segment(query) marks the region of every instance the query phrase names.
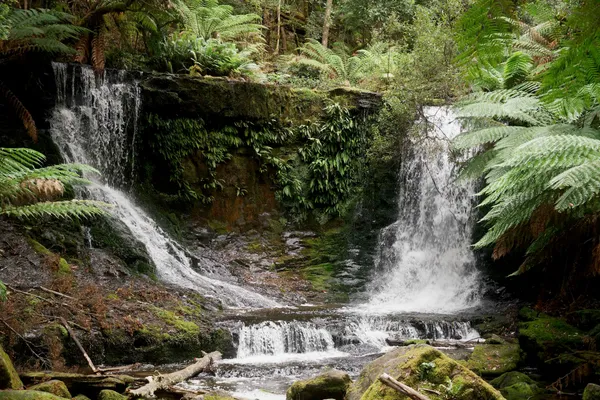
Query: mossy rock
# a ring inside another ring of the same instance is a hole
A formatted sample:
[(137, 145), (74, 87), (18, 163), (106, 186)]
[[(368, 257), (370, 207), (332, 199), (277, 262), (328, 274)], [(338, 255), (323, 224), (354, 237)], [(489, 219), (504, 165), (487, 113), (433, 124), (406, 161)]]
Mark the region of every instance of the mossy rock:
[(343, 400), (346, 394), (348, 388), (352, 382), (348, 374), (344, 372), (336, 370), (330, 370), (314, 378), (295, 382), (288, 390), (286, 394), (286, 400), (315, 400), (330, 399)]
[(72, 399), (75, 400), (91, 400), (90, 398), (84, 395), (80, 394), (76, 396)]
[(359, 377), (351, 386), (347, 393), (346, 400), (375, 400), (379, 399), (392, 400), (402, 400), (406, 398), (394, 390), (382, 384), (378, 379), (383, 372), (387, 373), (396, 379), (416, 389), (430, 389), (436, 392), (422, 392), (433, 400), (452, 398), (456, 400), (500, 400), (505, 399), (500, 393), (476, 374), (431, 346), (419, 344), (395, 349), (370, 363), (364, 368)]
[(57, 380), (51, 380), (46, 382), (45, 382), (29, 387), (28, 390), (32, 390), (41, 391), (53, 394), (60, 397), (71, 399), (72, 397), (67, 387), (64, 382)]
[[(562, 353), (569, 352), (585, 348), (583, 341), (584, 333), (561, 319), (552, 317), (545, 314), (539, 314), (536, 319), (526, 322), (520, 323), (518, 332), (519, 342), (521, 347), (526, 354), (528, 361), (541, 367), (553, 370), (552, 372), (557, 372), (555, 363), (547, 363), (547, 361), (554, 359)], [(560, 369), (566, 370), (575, 366), (571, 363), (560, 361), (562, 365)]]
[(23, 386), (23, 384), (11, 361), (9, 357), (0, 346), (0, 389), (21, 389)]
[(467, 361), (466, 366), (481, 376), (497, 376), (516, 369), (521, 358), (519, 345), (515, 343), (511, 343), (504, 341), (500, 341), (496, 339), (493, 344), (482, 344), (476, 345), (473, 352)]
[(490, 382), (495, 388), (499, 389), (503, 396), (508, 400), (527, 400), (543, 392), (543, 389), (540, 388), (535, 381), (525, 374), (519, 372), (513, 371), (504, 374)]
[(98, 400), (128, 400), (127, 396), (122, 395), (114, 391), (110, 390), (101, 390), (98, 396)]
[(41, 391), (27, 390), (5, 390), (0, 392), (0, 400), (64, 400), (64, 398), (53, 395), (53, 394)]
[(583, 400), (600, 400), (600, 385), (589, 383), (586, 387), (583, 394)]
[(517, 383), (524, 382), (528, 384), (535, 384), (535, 381), (525, 374), (515, 371), (511, 371), (513, 372), (508, 372), (490, 381), (491, 385), (498, 389), (501, 389), (505, 387), (511, 386)]

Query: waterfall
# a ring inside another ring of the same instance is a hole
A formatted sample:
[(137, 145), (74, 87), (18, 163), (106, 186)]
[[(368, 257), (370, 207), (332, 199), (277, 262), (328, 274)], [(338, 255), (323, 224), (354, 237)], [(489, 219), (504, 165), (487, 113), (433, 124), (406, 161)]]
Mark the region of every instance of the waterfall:
[(124, 71), (107, 72), (98, 78), (90, 67), (69, 65), (53, 62), (57, 91), (57, 101), (50, 120), (50, 133), (66, 162), (90, 164), (102, 173), (102, 180), (92, 177), (93, 185), (86, 189), (84, 195), (113, 205), (112, 214), (127, 226), (135, 237), (144, 244), (156, 267), (158, 278), (164, 282), (195, 290), (206, 296), (218, 298), (230, 307), (278, 307), (278, 303), (258, 294), (235, 285), (203, 276), (193, 269), (191, 260), (183, 248), (166, 234), (147, 213), (137, 206), (126, 191), (133, 181), (134, 146), (141, 103), (140, 90), (137, 82), (127, 82)]
[(374, 278), (366, 290), (369, 297), (368, 303), (358, 307), (364, 311), (372, 313), (413, 312), (451, 313), (478, 305), (480, 288), (478, 272), (475, 267), (475, 258), (471, 248), (473, 186), (455, 182), (455, 164), (452, 158), (449, 141), (461, 131), (461, 126), (448, 107), (429, 107), (424, 109), (424, 118), (419, 125), (425, 126), (424, 133), (408, 138), (408, 145), (402, 155), (402, 163), (399, 179), (400, 192), (398, 199), (399, 214), (396, 222), (381, 231), (379, 255), (376, 264)]
[(239, 332), (239, 341), (237, 357), (241, 358), (258, 355), (281, 355), (287, 353), (297, 353), (326, 352), (334, 349), (334, 343), (331, 335), (325, 328), (318, 328), (313, 322), (301, 322), (293, 321), (289, 322), (281, 321), (276, 322), (270, 321), (266, 321), (259, 324), (247, 326), (243, 325)]
[(232, 333), (238, 335), (237, 359), (241, 359), (259, 356), (278, 356), (282, 358), (286, 355), (312, 353), (316, 358), (320, 352), (323, 357), (338, 356), (343, 353), (335, 350), (349, 344), (363, 348), (362, 352), (376, 350), (384, 350), (388, 348), (386, 338), (392, 338), (396, 340), (421, 339), (446, 340), (469, 340), (480, 337), (478, 332), (472, 328), (470, 323), (462, 321), (390, 319), (386, 317), (373, 317), (355, 316), (339, 321), (265, 321), (250, 325), (242, 324), (232, 329)]

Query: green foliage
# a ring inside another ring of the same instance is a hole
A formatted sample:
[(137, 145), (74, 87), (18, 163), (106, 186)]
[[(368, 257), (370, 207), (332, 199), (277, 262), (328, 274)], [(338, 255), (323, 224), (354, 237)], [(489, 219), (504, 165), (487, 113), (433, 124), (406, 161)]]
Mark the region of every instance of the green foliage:
[(251, 50), (241, 51), (232, 43), (225, 43), (216, 39), (206, 40), (184, 33), (163, 40), (160, 45), (159, 55), (152, 60), (154, 69), (171, 72), (189, 72), (194, 75), (230, 76), (235, 75), (249, 74), (258, 68), (250, 58)]
[(83, 219), (103, 214), (103, 203), (93, 201), (77, 200), (54, 201), (63, 196), (65, 185), (75, 185), (88, 184), (87, 180), (81, 178), (80, 174), (84, 172), (98, 172), (92, 168), (84, 165), (74, 164), (63, 164), (46, 167), (39, 167), (45, 158), (42, 154), (30, 149), (14, 148), (0, 148), (0, 215), (30, 220), (47, 217), (75, 219)]
[(252, 43), (260, 42), (262, 38), (260, 21), (261, 17), (255, 14), (246, 14), (234, 15), (232, 6), (226, 5), (220, 5), (217, 0), (187, 0), (183, 1), (178, 1), (176, 5), (180, 13), (186, 30), (190, 32), (195, 36), (205, 41), (218, 38), (224, 41)]
[[(477, 49), (467, 48), (464, 54), (475, 55), (481, 71), (494, 71), (490, 59), (496, 60), (496, 72), (487, 75), (496, 79), (473, 80), (485, 91), (476, 93), (461, 104), (458, 115), (479, 127), (459, 136), (454, 143), (458, 149), (472, 148), (480, 151), (463, 170), (463, 177), (484, 177), (486, 185), (480, 193), (483, 198), (479, 204), (488, 210), (482, 220), (490, 229), (476, 244), (476, 248), (495, 244), (494, 257), (500, 257), (514, 249), (524, 248), (528, 257), (516, 273), (521, 273), (541, 262), (552, 253), (552, 243), (567, 236), (584, 238), (591, 234), (589, 222), (600, 212), (598, 198), (600, 186), (596, 177), (600, 171), (600, 134), (598, 120), (600, 71), (597, 49), (600, 28), (587, 23), (591, 13), (600, 17), (600, 7), (577, 3), (567, 10), (566, 25), (572, 28), (568, 41), (561, 37), (562, 28), (556, 24), (554, 10), (532, 2), (513, 14), (528, 19), (534, 26), (506, 16), (495, 15), (484, 17), (506, 22), (518, 30), (505, 37), (508, 51), (496, 58), (484, 53), (486, 41), (497, 45), (497, 32), (480, 37)], [(490, 2), (478, 1), (475, 8)], [(463, 22), (472, 15), (463, 16)], [(500, 26), (493, 23), (494, 30)]]

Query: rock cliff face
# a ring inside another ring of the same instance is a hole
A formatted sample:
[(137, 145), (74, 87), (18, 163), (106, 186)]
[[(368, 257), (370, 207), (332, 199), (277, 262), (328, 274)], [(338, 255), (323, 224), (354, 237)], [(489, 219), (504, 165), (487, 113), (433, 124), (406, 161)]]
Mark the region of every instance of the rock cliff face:
[(245, 230), (258, 228), (259, 215), (276, 213), (282, 207), (275, 194), (282, 185), (277, 178), (282, 163), (300, 169), (299, 151), (307, 141), (296, 131), (309, 124), (316, 124), (325, 118), (325, 106), (336, 103), (350, 110), (357, 124), (367, 115), (376, 112), (382, 103), (380, 94), (341, 88), (329, 91), (319, 91), (207, 77), (202, 78), (162, 74), (144, 77), (140, 83), (143, 112), (143, 126), (137, 151), (139, 155), (142, 180), (153, 185), (160, 193), (189, 196), (192, 204), (194, 219), (223, 222), (228, 229)]

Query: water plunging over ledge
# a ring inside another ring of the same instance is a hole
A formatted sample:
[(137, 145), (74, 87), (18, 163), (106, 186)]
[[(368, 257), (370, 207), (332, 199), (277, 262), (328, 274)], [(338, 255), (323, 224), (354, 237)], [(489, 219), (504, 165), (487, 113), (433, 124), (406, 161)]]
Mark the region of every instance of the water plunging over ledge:
[(278, 303), (259, 294), (232, 284), (203, 276), (193, 269), (191, 260), (181, 246), (167, 235), (148, 214), (135, 204), (127, 190), (133, 180), (134, 148), (140, 108), (140, 92), (137, 82), (128, 82), (123, 71), (106, 73), (97, 77), (91, 68), (84, 66), (71, 66), (53, 62), (57, 91), (57, 101), (50, 120), (51, 135), (66, 162), (88, 164), (98, 169), (103, 174), (101, 179), (92, 178), (95, 184), (85, 189), (83, 196), (113, 204), (112, 214), (126, 225), (137, 239), (142, 242), (156, 267), (157, 276), (162, 281), (198, 291), (207, 296), (213, 296), (229, 307), (279, 307)]
[(418, 136), (407, 139), (408, 143), (402, 155), (402, 163), (399, 177), (398, 216), (397, 221), (383, 230), (380, 235), (379, 253), (372, 280), (367, 289), (368, 302), (357, 307), (359, 311), (381, 314), (396, 312), (452, 313), (479, 305), (480, 295), (480, 280), (471, 246), (473, 189), (472, 184), (456, 182), (455, 165), (450, 148), (450, 140), (461, 132), (461, 126), (449, 107), (425, 107), (424, 118), (416, 125), (425, 125)]

